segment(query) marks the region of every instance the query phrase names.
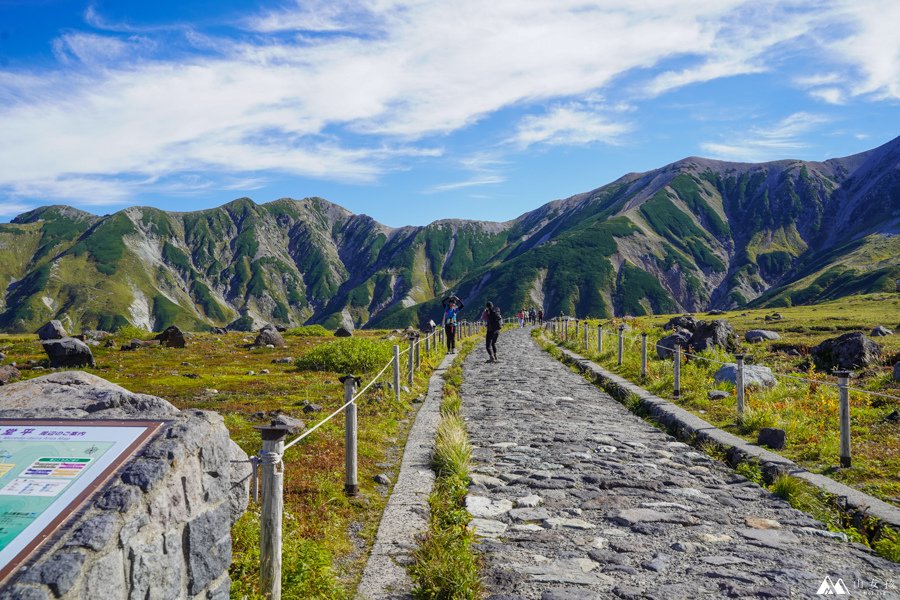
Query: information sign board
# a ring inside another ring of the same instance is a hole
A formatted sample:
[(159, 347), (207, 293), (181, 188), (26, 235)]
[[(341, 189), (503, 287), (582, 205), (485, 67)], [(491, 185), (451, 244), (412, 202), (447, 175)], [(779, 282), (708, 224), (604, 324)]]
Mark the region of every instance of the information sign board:
[(166, 421), (0, 419), (0, 583), (6, 580), (40, 545), (54, 534), (71, 516), (75, 515), (86, 499), (101, 486), (163, 425)]

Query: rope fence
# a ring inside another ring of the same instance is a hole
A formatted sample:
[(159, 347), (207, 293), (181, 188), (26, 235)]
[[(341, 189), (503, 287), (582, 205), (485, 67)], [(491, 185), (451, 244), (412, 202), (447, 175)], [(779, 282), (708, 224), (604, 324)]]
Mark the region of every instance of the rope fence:
[[(401, 401), (401, 377), (405, 369), (406, 381), (411, 388), (414, 382), (415, 373), (421, 369), (422, 354), (429, 355), (447, 348), (448, 329), (437, 327), (423, 338), (418, 332), (407, 337), (408, 345), (401, 350), (398, 344), (392, 345), (393, 357), (359, 390), (362, 379), (350, 373), (340, 378), (344, 388), (343, 405), (286, 444), (286, 437), (294, 433), (292, 426), (274, 421), (268, 426), (256, 427), (262, 438), (262, 448), (258, 455), (251, 458), (251, 496), (254, 502), (262, 501), (260, 529), (260, 587), (266, 600), (281, 600), (282, 541), (284, 474), (284, 453), (308, 437), (343, 411), (345, 418), (345, 493), (351, 497), (358, 494), (358, 465), (357, 446), (358, 418), (356, 402), (380, 379), (391, 369), (393, 391), (397, 401)], [(453, 332), (456, 341), (476, 334), (483, 330), (483, 323), (463, 321), (457, 324)], [(406, 361), (399, 360), (406, 354)]]
[[(849, 391), (900, 402), (900, 397), (855, 387), (849, 385), (851, 373), (847, 371), (836, 371), (837, 382), (814, 379), (779, 372), (769, 369), (777, 385), (780, 378), (805, 383), (811, 386), (826, 386), (837, 388), (839, 397), (840, 445), (840, 461), (842, 467), (850, 467), (852, 463), (850, 437), (850, 412)], [(682, 345), (664, 346), (657, 341), (652, 347), (663, 352), (657, 352), (660, 361), (671, 358), (673, 378), (673, 396), (677, 401), (681, 396), (681, 364), (685, 358), (721, 366), (735, 366), (736, 419), (738, 424), (742, 423), (746, 415), (745, 354), (735, 354), (735, 362), (724, 362), (694, 353), (685, 352)], [(614, 328), (604, 327), (602, 323), (596, 326), (597, 339), (596, 350), (599, 354), (604, 354), (604, 338), (614, 337), (617, 341), (616, 361), (619, 366), (623, 364), (625, 353), (625, 340), (630, 341), (632, 348), (639, 340), (641, 348), (641, 378), (645, 379), (648, 373), (647, 334), (643, 333), (639, 336), (626, 334), (624, 324)], [(548, 321), (544, 327), (558, 340), (580, 345), (586, 350), (592, 350), (593, 327), (586, 322), (567, 317), (557, 317)]]

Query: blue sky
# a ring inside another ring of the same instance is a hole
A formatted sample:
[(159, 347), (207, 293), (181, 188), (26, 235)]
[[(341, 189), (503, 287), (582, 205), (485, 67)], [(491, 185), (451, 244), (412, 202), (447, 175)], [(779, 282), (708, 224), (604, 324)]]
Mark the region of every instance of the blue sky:
[(753, 162), (790, 158), (822, 160), (868, 150), (900, 135), (900, 3), (877, 0), (818, 1), (658, 0), (591, 2), (576, 0), (458, 0), (432, 3), (424, 0), (172, 1), (0, 0), (0, 199), (0, 221), (39, 205), (66, 203), (103, 215), (134, 203), (172, 210), (197, 210), (247, 195), (260, 203), (283, 197), (320, 196), (390, 225), (423, 224), (439, 218), (510, 219), (552, 200), (596, 188), (632, 171), (646, 171), (690, 155)]

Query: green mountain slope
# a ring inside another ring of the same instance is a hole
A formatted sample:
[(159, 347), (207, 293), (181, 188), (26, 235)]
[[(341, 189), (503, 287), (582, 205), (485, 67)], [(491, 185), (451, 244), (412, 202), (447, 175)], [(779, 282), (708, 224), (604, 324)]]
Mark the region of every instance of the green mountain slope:
[(594, 191), (549, 203), (506, 224), (445, 219), (424, 227), (390, 228), (319, 198), (283, 199), (259, 206), (245, 197), (213, 209), (187, 213), (172, 213), (136, 206), (102, 218), (61, 206), (41, 207), (0, 226), (0, 330), (30, 332), (52, 317), (73, 327), (113, 329), (126, 323), (157, 330), (173, 323), (191, 329), (238, 323), (246, 328), (268, 322), (289, 326), (309, 322), (337, 325), (395, 327), (439, 318), (439, 297), (453, 289), (468, 303), (464, 316), (475, 317), (484, 301), (493, 300), (507, 313), (524, 306), (542, 306), (547, 314), (604, 316), (738, 307), (750, 303), (769, 306), (809, 303), (851, 294), (894, 290), (900, 271), (900, 139), (856, 156), (822, 162), (731, 163), (692, 157), (647, 173), (628, 175)]

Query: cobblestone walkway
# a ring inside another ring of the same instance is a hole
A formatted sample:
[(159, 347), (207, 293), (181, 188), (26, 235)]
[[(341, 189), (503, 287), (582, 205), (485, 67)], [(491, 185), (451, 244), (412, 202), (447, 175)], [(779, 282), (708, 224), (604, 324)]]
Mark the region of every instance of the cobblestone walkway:
[(676, 600), (682, 598), (815, 598), (827, 575), (841, 593), (839, 578), (854, 598), (900, 598), (900, 568), (859, 546), (833, 538), (823, 525), (712, 459), (656, 429), (542, 351), (523, 329), (502, 334), (499, 345), (500, 364), (487, 364), (483, 346), (471, 354), (464, 363), (463, 412), (474, 448), (474, 479), (467, 502), (485, 561), (485, 579), (491, 600), (586, 600), (605, 598)]

